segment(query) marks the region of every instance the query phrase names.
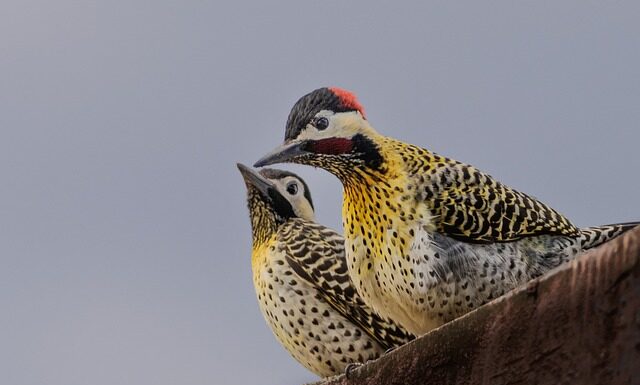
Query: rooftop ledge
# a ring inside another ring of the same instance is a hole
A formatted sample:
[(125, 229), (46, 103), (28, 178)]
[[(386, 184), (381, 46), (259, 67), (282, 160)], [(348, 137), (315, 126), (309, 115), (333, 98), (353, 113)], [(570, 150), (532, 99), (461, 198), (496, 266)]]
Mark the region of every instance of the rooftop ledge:
[(640, 228), (636, 228), (533, 281), (401, 347), (377, 360), (353, 370), (348, 379), (343, 375), (322, 380), (313, 385), (360, 385), (427, 384), (432, 385), (583, 384), (640, 384)]

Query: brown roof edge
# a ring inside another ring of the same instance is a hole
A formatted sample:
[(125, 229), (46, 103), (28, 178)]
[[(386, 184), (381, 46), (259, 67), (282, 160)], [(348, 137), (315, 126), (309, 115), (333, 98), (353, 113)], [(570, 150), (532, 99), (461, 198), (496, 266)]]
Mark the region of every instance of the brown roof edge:
[(623, 384), (640, 385), (640, 228), (636, 228), (540, 278), (437, 329), (375, 361), (353, 370), (348, 379), (343, 375), (323, 380), (314, 385), (375, 385), (454, 384), (458, 385), (557, 384)]

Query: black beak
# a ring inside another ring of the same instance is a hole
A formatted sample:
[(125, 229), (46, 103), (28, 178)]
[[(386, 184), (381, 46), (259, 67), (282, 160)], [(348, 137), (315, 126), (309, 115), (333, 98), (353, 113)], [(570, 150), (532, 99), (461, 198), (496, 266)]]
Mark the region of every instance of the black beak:
[(254, 187), (265, 197), (270, 197), (270, 190), (274, 190), (274, 185), (268, 180), (262, 176), (252, 169), (240, 163), (237, 163), (237, 166), (246, 184)]
[(254, 167), (261, 167), (277, 163), (282, 163), (293, 162), (297, 158), (303, 155), (312, 154), (304, 149), (306, 142), (300, 141), (291, 143), (282, 145), (276, 148), (264, 156), (255, 163), (254, 162)]

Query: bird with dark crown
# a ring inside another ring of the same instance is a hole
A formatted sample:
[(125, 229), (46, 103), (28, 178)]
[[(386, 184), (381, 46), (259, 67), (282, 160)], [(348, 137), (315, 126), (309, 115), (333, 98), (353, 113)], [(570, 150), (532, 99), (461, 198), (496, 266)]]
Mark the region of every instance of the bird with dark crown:
[(594, 247), (623, 233), (639, 223), (619, 224), (579, 229), (562, 214), (531, 196), (513, 189), (474, 167), (418, 147), (379, 134), (366, 119), (364, 109), (352, 93), (338, 88), (320, 88), (300, 98), (292, 108), (286, 124), (285, 143), (258, 161), (256, 167), (277, 163), (290, 162), (320, 167), (336, 175), (343, 184), (343, 223), (349, 274), (362, 299), (381, 315), (388, 317), (415, 334), (422, 334), (483, 304), (573, 258), (584, 250)]
[(308, 186), (301, 178), (290, 172), (272, 169), (262, 169), (259, 173), (243, 165), (237, 164), (247, 187), (247, 196), (252, 232), (252, 245), (251, 262), (254, 285), (262, 314), (278, 340), (295, 359), (311, 371), (323, 377), (344, 372), (348, 365), (363, 363), (377, 358), (386, 351), (409, 341), (415, 337), (393, 322), (381, 317), (364, 304), (349, 279), (345, 257), (343, 237), (334, 231), (317, 223), (315, 219), (313, 204)]

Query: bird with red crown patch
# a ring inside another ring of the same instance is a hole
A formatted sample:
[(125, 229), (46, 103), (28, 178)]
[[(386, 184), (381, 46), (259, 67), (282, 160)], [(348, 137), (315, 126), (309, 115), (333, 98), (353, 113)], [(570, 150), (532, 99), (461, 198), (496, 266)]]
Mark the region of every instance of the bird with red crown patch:
[(285, 143), (257, 162), (256, 166), (287, 162), (299, 163), (323, 168), (337, 176), (343, 184), (343, 220), (349, 275), (359, 294), (370, 307), (416, 334), (420, 335), (481, 305), (573, 258), (582, 251), (596, 246), (634, 227), (637, 223), (610, 225), (584, 229), (578, 228), (559, 212), (530, 196), (511, 188), (472, 166), (379, 134), (364, 116), (362, 107), (352, 93), (336, 88), (320, 88), (302, 97), (294, 106), (287, 122)]

